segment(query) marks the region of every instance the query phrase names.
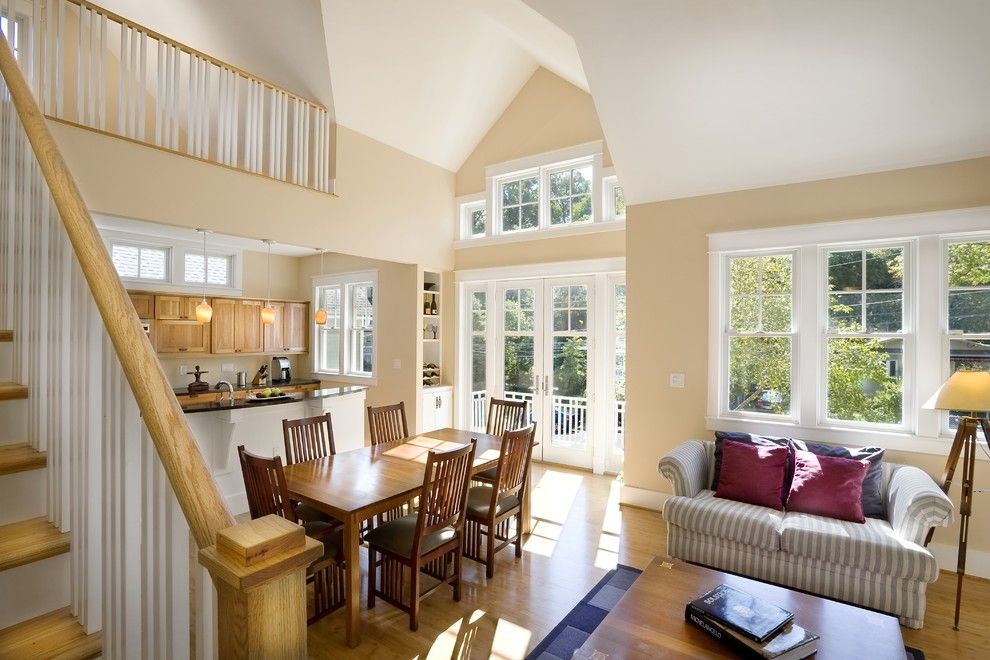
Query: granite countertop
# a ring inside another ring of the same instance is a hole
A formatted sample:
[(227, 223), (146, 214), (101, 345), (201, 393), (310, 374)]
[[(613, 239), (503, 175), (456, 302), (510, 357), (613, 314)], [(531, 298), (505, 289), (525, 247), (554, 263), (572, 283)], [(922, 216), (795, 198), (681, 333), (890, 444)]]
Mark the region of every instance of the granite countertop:
[[(347, 386), (312, 390), (303, 392), (293, 393), (286, 397), (264, 401), (249, 401), (245, 399), (234, 400), (232, 404), (226, 399), (221, 403), (214, 400), (187, 404), (182, 406), (183, 412), (188, 413), (223, 411), (250, 408), (268, 407), (347, 395), (367, 390), (367, 386)], [(294, 380), (293, 384), (300, 384)]]
[[(315, 379), (292, 378), (289, 383), (282, 383), (275, 385), (261, 386), (257, 386), (249, 384), (243, 387), (239, 387), (235, 383), (230, 381), (234, 391), (245, 391), (259, 389), (264, 389), (264, 387), (288, 387), (319, 384), (322, 381)], [(210, 382), (210, 389), (207, 391), (193, 393), (199, 395), (215, 394), (219, 392), (214, 389), (217, 381)], [(178, 387), (174, 389), (174, 393), (178, 395), (189, 395), (188, 387)], [(223, 378), (218, 380), (224, 380)]]

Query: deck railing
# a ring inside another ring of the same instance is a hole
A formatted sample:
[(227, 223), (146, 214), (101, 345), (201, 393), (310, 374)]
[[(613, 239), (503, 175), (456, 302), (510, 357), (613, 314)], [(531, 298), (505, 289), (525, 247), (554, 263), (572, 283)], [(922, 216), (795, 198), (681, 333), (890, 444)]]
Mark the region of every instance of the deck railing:
[[(321, 552), (322, 546), (297, 531), (234, 522), (147, 337), (26, 78), (5, 36), (0, 35), (0, 294), (0, 325), (14, 330), (13, 377), (28, 387), (27, 426), (29, 444), (49, 455), (47, 512), (50, 522), (71, 535), (69, 586), (60, 573), (39, 588), (67, 590), (71, 608), (88, 632), (104, 631), (104, 657), (182, 658), (191, 656), (252, 657), (306, 657), (305, 601), (288, 601), (286, 581), (303, 590), (306, 564)], [(287, 550), (254, 565), (236, 552), (245, 539)], [(190, 538), (210, 559), (211, 577), (190, 562)], [(214, 545), (224, 536), (227, 552), (217, 559)], [(16, 42), (21, 63), (30, 64), (23, 42)], [(17, 20), (3, 24), (15, 39)], [(265, 611), (265, 622), (248, 613)]]
[(32, 67), (35, 93), (47, 117), (205, 161), (328, 193), (333, 193), (335, 126), (328, 108), (85, 0), (33, 0), (21, 4), (32, 11), (15, 22), (15, 28), (31, 26), (30, 37), (21, 40), (18, 57)]
[(472, 392), (471, 397), (471, 429), (475, 431), (483, 431), (486, 429), (487, 415), (487, 405), (486, 390)]

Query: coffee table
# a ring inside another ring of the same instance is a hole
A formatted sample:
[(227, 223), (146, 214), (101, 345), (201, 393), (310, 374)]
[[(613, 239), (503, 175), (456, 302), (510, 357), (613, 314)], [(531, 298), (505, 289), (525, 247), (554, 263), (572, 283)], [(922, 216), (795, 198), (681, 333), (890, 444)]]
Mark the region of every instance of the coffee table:
[(835, 658), (845, 660), (851, 658), (890, 659), (905, 660), (905, 650), (897, 618), (887, 615), (672, 559), (657, 557), (645, 570), (573, 657), (615, 660), (619, 658), (731, 658), (738, 657), (726, 647), (685, 621), (684, 612), (686, 604), (721, 583), (741, 589), (794, 613), (795, 623), (819, 635), (817, 659)]

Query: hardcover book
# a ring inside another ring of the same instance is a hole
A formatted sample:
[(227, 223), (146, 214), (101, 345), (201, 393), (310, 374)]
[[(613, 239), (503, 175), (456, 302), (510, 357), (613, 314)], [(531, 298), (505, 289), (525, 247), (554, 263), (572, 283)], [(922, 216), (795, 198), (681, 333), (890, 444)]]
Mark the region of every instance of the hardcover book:
[(752, 595), (724, 584), (722, 584), (687, 605), (704, 616), (719, 622), (751, 638), (761, 644), (765, 642), (786, 626), (794, 618), (792, 613), (762, 600)]
[(716, 621), (705, 616), (688, 606), (686, 613), (687, 621), (743, 656), (749, 658), (768, 660), (800, 660), (817, 652), (817, 641), (820, 637), (793, 623), (789, 623), (775, 636), (764, 644), (760, 644), (732, 629), (727, 627)]

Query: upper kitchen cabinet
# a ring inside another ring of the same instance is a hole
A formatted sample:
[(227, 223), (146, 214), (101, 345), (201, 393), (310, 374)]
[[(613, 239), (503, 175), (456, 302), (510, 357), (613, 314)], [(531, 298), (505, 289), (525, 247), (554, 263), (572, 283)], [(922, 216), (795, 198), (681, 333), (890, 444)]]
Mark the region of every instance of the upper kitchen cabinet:
[(275, 322), (265, 327), (265, 339), (264, 344), (266, 353), (306, 353), (308, 345), (308, 303), (290, 302), (271, 302), (276, 313)]
[(138, 315), (139, 319), (146, 320), (155, 319), (155, 312), (154, 298), (153, 294), (148, 293), (128, 292), (129, 297)]
[(202, 324), (196, 321), (174, 320), (165, 320), (158, 323), (154, 334), (157, 353), (166, 354), (191, 353), (210, 353), (211, 333), (210, 324)]
[(159, 320), (195, 320), (196, 316), (195, 311), (198, 304), (202, 301), (202, 297), (194, 297), (170, 295), (156, 295), (154, 303), (155, 318)]
[(262, 353), (264, 349), (261, 316), (262, 302), (255, 300), (231, 299), (215, 298), (212, 303), (213, 309), (212, 330), (213, 354), (253, 353)]

